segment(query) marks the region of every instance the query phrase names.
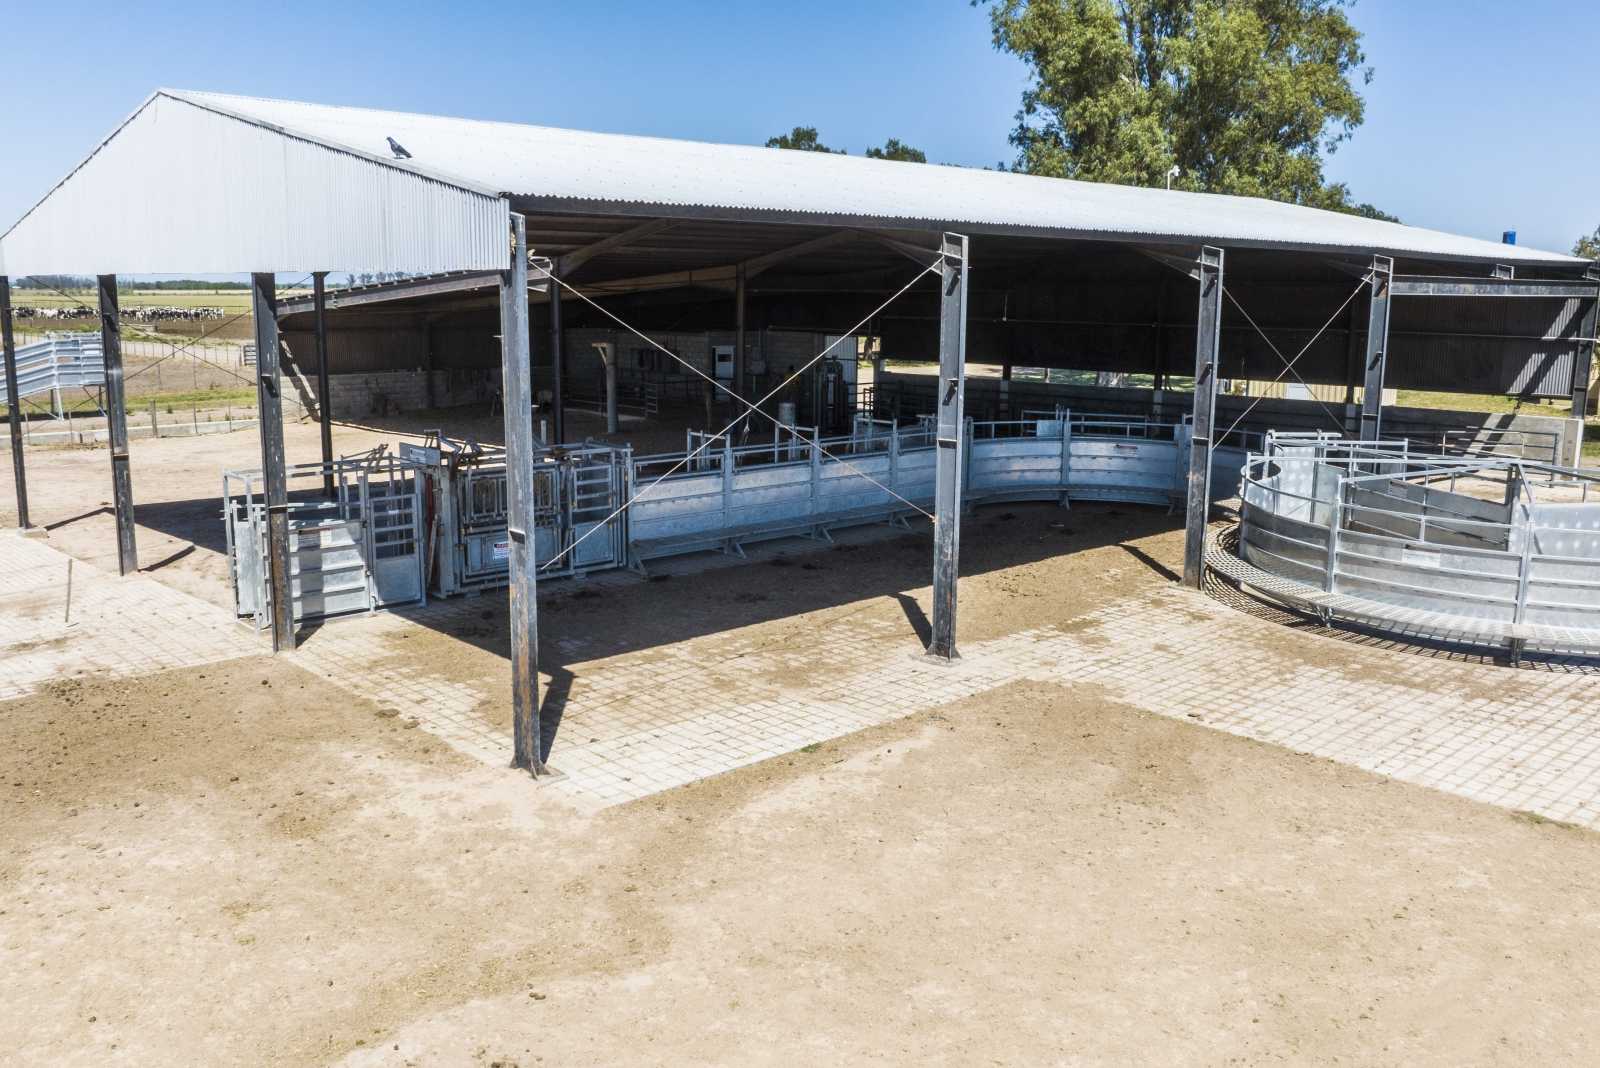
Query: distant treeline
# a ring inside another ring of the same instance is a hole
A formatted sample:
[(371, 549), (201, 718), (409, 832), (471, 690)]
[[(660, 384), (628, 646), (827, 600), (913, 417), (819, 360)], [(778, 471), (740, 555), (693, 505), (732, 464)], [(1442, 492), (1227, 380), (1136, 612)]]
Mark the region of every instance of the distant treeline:
[[(244, 282), (220, 282), (189, 279), (131, 282), (119, 282), (119, 289), (147, 291), (199, 291), (216, 292), (249, 290), (249, 284)], [(93, 290), (97, 283), (93, 277), (40, 275), (25, 277), (17, 280), (14, 286), (18, 289), (29, 289), (71, 291)]]

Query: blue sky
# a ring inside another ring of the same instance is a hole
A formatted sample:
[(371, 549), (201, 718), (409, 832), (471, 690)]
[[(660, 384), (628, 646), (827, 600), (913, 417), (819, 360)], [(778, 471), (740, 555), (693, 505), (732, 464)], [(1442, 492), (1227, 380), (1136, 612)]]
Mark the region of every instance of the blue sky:
[[(1007, 138), (1025, 79), (1020, 63), (991, 49), (985, 13), (959, 0), (893, 3), (815, 1), (802, 4), (653, 3), (451, 3), (107, 4), (84, 0), (71, 5), (16, 5), (5, 16), (9, 39), (0, 62), (11, 106), (0, 111), (0, 227), (9, 225), (157, 85), (647, 134), (756, 143), (798, 124), (816, 125), (826, 142), (858, 153), (893, 136), (923, 148), (933, 160), (977, 166), (1011, 158)], [(1563, 250), (1600, 224), (1600, 17), (1590, 0), (1363, 0), (1352, 11), (1375, 71), (1365, 124), (1330, 162), (1330, 176), (1409, 223), (1497, 239), (1503, 229), (1517, 229), (1522, 244)]]

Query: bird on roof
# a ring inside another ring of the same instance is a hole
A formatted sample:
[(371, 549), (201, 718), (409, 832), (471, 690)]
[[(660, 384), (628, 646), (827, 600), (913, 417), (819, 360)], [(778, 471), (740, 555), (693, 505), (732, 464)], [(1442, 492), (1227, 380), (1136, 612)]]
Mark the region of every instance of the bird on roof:
[(411, 159), (411, 153), (402, 146), (392, 137), (386, 137), (388, 145), (394, 157), (398, 159)]

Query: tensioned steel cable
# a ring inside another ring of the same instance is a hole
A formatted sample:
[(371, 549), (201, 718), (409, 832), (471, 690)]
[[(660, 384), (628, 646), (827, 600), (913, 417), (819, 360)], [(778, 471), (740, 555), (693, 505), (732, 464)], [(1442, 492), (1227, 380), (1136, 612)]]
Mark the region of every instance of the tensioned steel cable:
[[(125, 376), (125, 381), (136, 377), (194, 348), (201, 340), (234, 323), (253, 314), (253, 309), (241, 313), (219, 323), (181, 344), (165, 342), (174, 351)], [(97, 316), (99, 312), (68, 292), (64, 291), (36, 276), (27, 276), (33, 281), (58, 294), (78, 307)], [(194, 357), (243, 382), (254, 382), (253, 378), (240, 375), (196, 352)], [(311, 279), (312, 275), (308, 275), (291, 285), (287, 288), (298, 288)]]
[[(1224, 285), (1224, 293), (1285, 366), (1269, 384), (1273, 385), (1281, 381), (1285, 372), (1290, 373), (1301, 383), (1329, 416), (1336, 426), (1342, 426), (1342, 422), (1323, 401), (1317, 398), (1311, 388), (1294, 369), (1294, 365), (1329, 328), (1370, 281), (1373, 275), (1369, 271), (1346, 299), (1296, 355), (1293, 360), (1288, 360), (1229, 290)], [(1214, 439), (1218, 443), (1225, 441), (1263, 400), (1267, 399), (1264, 394), (1255, 399), (1222, 435)]]
[[(759, 406), (775, 396), (907, 291), (925, 275), (939, 271), (942, 261), (925, 268), (876, 308), (754, 404), (726, 389), (660, 344), (557, 278), (548, 269), (535, 265), (541, 274), (588, 303), (629, 331), (727, 392), (742, 404), (769, 419), (801, 440), (798, 430), (761, 410)], [(742, 412), (736, 419), (682, 458), (665, 472), (628, 498), (623, 504), (539, 568), (544, 571), (557, 563), (579, 545), (692, 461), (711, 445), (732, 431), (748, 415)], [(817, 441), (811, 441), (813, 446), (903, 503), (931, 520), (936, 519), (932, 514), (823, 448)]]
[[(127, 376), (130, 379), (153, 369), (163, 363), (193, 349), (201, 341), (235, 322), (253, 315), (253, 307), (196, 335), (182, 344), (164, 341), (173, 351)], [(193, 352), (194, 358), (244, 382), (253, 383), (254, 378), (237, 374), (221, 364), (208, 359), (199, 353)], [(308, 275), (287, 287), (291, 289), (299, 288), (312, 279), (312, 275)]]
[[(940, 265), (936, 261), (917, 275), (876, 310), (819, 354), (759, 401), (752, 403), (626, 322), (544, 268), (536, 265), (535, 269), (633, 334), (667, 355), (693, 373), (755, 413), (773, 422), (777, 427), (790, 433), (792, 437), (803, 440), (798, 428), (784, 423), (775, 416), (760, 409), (759, 405), (775, 395), (827, 354), (846, 337), (870, 321), (872, 317), (916, 283), (924, 274), (936, 271)], [(813, 442), (822, 454), (842, 464), (849, 470), (932, 519), (933, 516), (817, 443)], [(742, 414), (723, 432), (711, 437), (706, 444), (718, 440), (741, 421), (747, 420), (748, 414)]]

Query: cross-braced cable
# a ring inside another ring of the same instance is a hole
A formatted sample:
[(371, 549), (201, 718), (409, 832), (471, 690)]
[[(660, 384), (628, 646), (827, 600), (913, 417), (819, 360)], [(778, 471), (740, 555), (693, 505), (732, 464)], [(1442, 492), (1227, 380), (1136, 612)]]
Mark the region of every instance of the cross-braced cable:
[[(1342, 422), (1323, 401), (1315, 397), (1314, 391), (1294, 369), (1294, 364), (1299, 361), (1331, 326), (1371, 280), (1372, 275), (1370, 270), (1340, 306), (1306, 343), (1292, 360), (1285, 357), (1264, 331), (1247, 312), (1230, 290), (1224, 286), (1224, 293), (1285, 366), (1269, 384), (1274, 385), (1281, 381), (1285, 373), (1293, 374), (1329, 416), (1336, 426), (1342, 426)], [(1257, 406), (1267, 397), (1263, 394), (1255, 399), (1224, 433), (1213, 440), (1217, 443), (1224, 442), (1244, 421)]]
[[(941, 261), (929, 265), (862, 319), (758, 400), (753, 402), (728, 389), (653, 339), (558, 278), (541, 264), (534, 268), (553, 282), (592, 306), (628, 331), (726, 393), (748, 409), (762, 416), (800, 440), (805, 440), (796, 429), (759, 407), (781, 392), (839, 345), (910, 289), (926, 274), (938, 272)], [(604, 519), (542, 565), (540, 571), (553, 566), (582, 543), (707, 450), (713, 442), (721, 440), (749, 416), (747, 412), (743, 412), (718, 433), (709, 436), (697, 447), (642, 489), (632, 495)], [(820, 442), (812, 439), (811, 446), (932, 521), (935, 517), (929, 512), (863, 471), (821, 446)]]

